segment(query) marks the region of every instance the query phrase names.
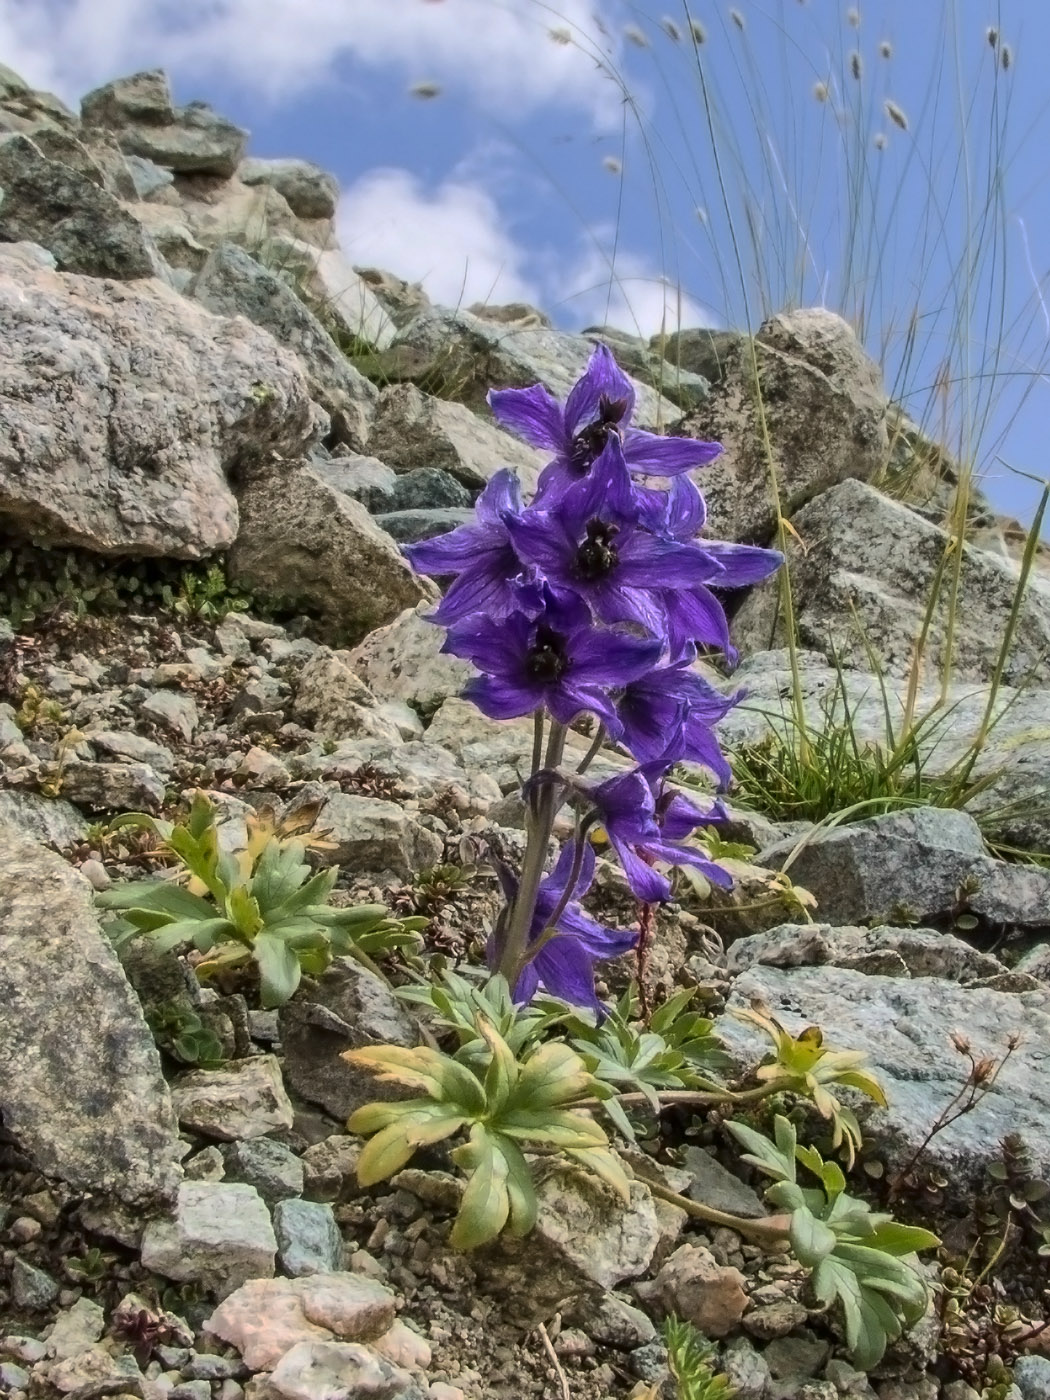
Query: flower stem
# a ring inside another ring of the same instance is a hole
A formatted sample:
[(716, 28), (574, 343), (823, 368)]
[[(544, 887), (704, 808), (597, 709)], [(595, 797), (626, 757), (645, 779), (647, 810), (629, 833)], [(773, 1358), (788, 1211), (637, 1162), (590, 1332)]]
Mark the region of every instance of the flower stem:
[(604, 723), (599, 723), (595, 736), (591, 744), (576, 770), (577, 775), (581, 776), (585, 773), (600, 750), (605, 740), (607, 732)]
[(693, 1217), (709, 1223), (729, 1228), (761, 1244), (776, 1248), (785, 1246), (789, 1237), (789, 1216), (773, 1216), (756, 1219), (746, 1219), (697, 1202), (647, 1178), (645, 1183), (652, 1195), (674, 1205)]

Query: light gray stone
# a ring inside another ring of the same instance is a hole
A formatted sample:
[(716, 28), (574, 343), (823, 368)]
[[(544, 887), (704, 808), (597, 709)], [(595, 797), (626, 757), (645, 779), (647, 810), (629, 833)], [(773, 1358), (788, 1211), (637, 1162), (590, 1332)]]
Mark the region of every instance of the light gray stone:
[(147, 1224), (142, 1241), (142, 1263), (147, 1269), (179, 1282), (195, 1282), (224, 1298), (250, 1280), (273, 1277), (276, 1243), (268, 1210), (256, 1191), (251, 1186), (221, 1182), (186, 1182), (180, 1187), (173, 1217), (153, 1220)]
[[(826, 923), (853, 925), (877, 920), (891, 923), (903, 916), (917, 921), (950, 915), (955, 910), (970, 912), (995, 924), (1026, 928), (1050, 926), (1050, 870), (991, 859), (986, 853), (980, 830), (972, 815), (949, 808), (919, 807), (898, 811), (817, 833), (790, 863), (791, 878), (816, 896), (819, 915)], [(778, 870), (798, 844), (789, 838), (757, 856), (758, 863)]]
[(656, 333), (650, 340), (650, 346), (661, 353), (673, 365), (702, 377), (712, 384), (720, 382), (725, 376), (731, 353), (738, 355), (747, 337), (737, 331), (702, 328), (685, 328), (665, 334)]
[(273, 1220), (280, 1264), (285, 1273), (292, 1277), (331, 1273), (340, 1269), (343, 1255), (343, 1240), (331, 1204), (288, 1198), (278, 1202), (273, 1208)]
[(145, 764), (88, 762), (69, 762), (61, 772), (61, 789), (68, 798), (91, 811), (137, 810), (157, 814), (162, 807), (166, 793), (165, 783), (152, 768)]
[(0, 790), (0, 824), (19, 830), (27, 837), (58, 849), (67, 849), (83, 839), (87, 829), (87, 820), (69, 802), (60, 798), (47, 798), (31, 792), (10, 790)]
[(334, 217), (339, 193), (337, 178), (312, 162), (298, 159), (269, 159), (249, 158), (242, 161), (236, 173), (239, 179), (246, 185), (266, 184), (276, 189), (284, 197), (295, 214), (304, 219), (321, 219)]
[(684, 1153), (683, 1166), (692, 1178), (687, 1194), (694, 1200), (714, 1208), (746, 1218), (757, 1219), (766, 1214), (766, 1209), (756, 1193), (709, 1153), (698, 1147), (690, 1146)]
[(304, 1185), (304, 1170), (301, 1160), (285, 1145), (265, 1137), (234, 1142), (221, 1149), (226, 1180), (248, 1184), (255, 1188), (266, 1203), (272, 1207), (279, 1201), (301, 1196)]
[(15, 1255), (11, 1270), (10, 1281), (12, 1300), (15, 1306), (34, 1311), (39, 1311), (47, 1308), (57, 1299), (59, 1292), (59, 1285), (49, 1274)]
[(395, 803), (376, 798), (333, 792), (325, 804), (320, 820), (334, 846), (331, 859), (353, 873), (389, 871), (406, 878), (441, 861), (442, 842), (434, 833), (424, 828), (407, 812)]
[(735, 941), (727, 951), (726, 970), (733, 975), (757, 964), (784, 968), (830, 965), (882, 976), (936, 977), (964, 983), (998, 975), (1006, 969), (993, 955), (980, 953), (958, 937), (932, 929), (883, 927), (836, 927), (823, 922), (804, 925), (784, 924)]
[(108, 758), (124, 759), (134, 763), (145, 764), (162, 773), (169, 773), (174, 765), (174, 756), (168, 748), (131, 731), (103, 730), (87, 730), (85, 736), (92, 748)]
[(7, 532), (48, 545), (78, 545), (103, 553), (196, 558), (231, 544), (236, 531), (238, 508), (226, 477), (246, 458), (296, 457), (312, 436), (315, 425), (305, 383), (292, 358), (246, 321), (216, 319), (155, 281), (129, 285), (10, 265), (0, 246), (0, 517)]
[(1017, 1359), (1012, 1368), (1013, 1381), (1024, 1400), (1050, 1400), (1050, 1358), (1034, 1355), (1026, 1355)]
[(487, 410), (483, 417), (463, 405), (431, 396), (411, 384), (396, 384), (381, 392), (369, 441), (369, 452), (396, 471), (407, 472), (421, 468), (441, 468), (471, 488), (483, 487), (497, 471), (510, 467), (518, 473), (526, 500), (530, 497), (547, 458), (540, 451), (518, 441), (495, 424)]
[(151, 160), (132, 154), (126, 154), (125, 162), (137, 200), (146, 200), (152, 195), (173, 185), (174, 177), (170, 172)]
[(353, 643), (421, 601), (437, 598), (435, 586), (414, 573), (390, 537), (377, 526), (362, 505), (339, 492), (306, 467), (287, 467), (246, 480), (240, 495), (241, 531), (227, 561), (231, 578), (264, 596), (292, 603), (319, 616), (328, 635)]
[(453, 476), (441, 468), (420, 467), (394, 477), (390, 511), (431, 510), (449, 508), (472, 509), (471, 493)]
[(230, 176), (238, 169), (248, 134), (214, 112), (206, 103), (194, 102), (184, 107), (175, 107), (166, 75), (158, 69), (115, 80), (87, 94), (81, 101), (81, 119), (86, 127), (99, 127), (113, 131), (123, 152), (140, 156), (168, 169), (182, 173)]
[(191, 740), (198, 724), (198, 712), (196, 703), (191, 695), (161, 689), (146, 697), (141, 704), (141, 715), (187, 742)]
[(319, 247), (286, 233), (276, 233), (260, 248), (260, 259), (280, 274), (315, 313), (341, 348), (359, 353), (366, 347), (385, 348), (397, 334), (395, 325), (372, 290), (338, 249)]
[(380, 713), (373, 694), (348, 665), (349, 653), (320, 648), (303, 667), (299, 675), (293, 712), (295, 718), (320, 734), (335, 738), (350, 739), (360, 737), (384, 739), (396, 744), (401, 738), (397, 727)]
[(223, 1141), (235, 1141), (263, 1137), (272, 1132), (291, 1128), (294, 1116), (292, 1106), (285, 1091), (279, 1061), (270, 1054), (232, 1061), (220, 1069), (189, 1071), (177, 1076), (172, 1085), (172, 1101), (181, 1126), (187, 1130)]
[[(924, 1140), (931, 1126), (965, 1082), (971, 1063), (952, 1046), (952, 1034), (964, 1034), (977, 1057), (990, 1056), (997, 1062), (1006, 1054), (1010, 1037), (1019, 1036), (1019, 1044), (975, 1107), (932, 1138), (924, 1152), (924, 1165), (943, 1174), (956, 1194), (964, 1195), (998, 1153), (1002, 1137), (1009, 1132), (1021, 1133), (1041, 1175), (1050, 1168), (1050, 991), (1007, 993), (983, 988), (965, 989), (941, 978), (887, 978), (834, 967), (775, 968), (755, 965), (735, 979), (727, 1009), (745, 1009), (758, 997), (793, 1034), (810, 1024), (820, 1026), (826, 1044), (836, 1049), (864, 1051), (890, 1102), (887, 1109), (872, 1109), (869, 1101), (858, 1096), (851, 1100), (861, 1114), (865, 1137), (891, 1165), (902, 1165)], [(753, 1066), (768, 1049), (768, 1040), (754, 1028), (728, 1014), (719, 1019), (719, 1035), (742, 1068)]]
[[(907, 677), (913, 665), (916, 643), (925, 625), (929, 602), (949, 541), (948, 532), (861, 481), (847, 480), (812, 499), (790, 519), (805, 549), (792, 540), (787, 547), (796, 604), (795, 620), (802, 646), (838, 658), (848, 668), (867, 669), (869, 646), (887, 677)], [(1007, 561), (964, 543), (954, 636), (953, 678), (957, 681), (988, 681), (993, 677), (1017, 590), (1017, 576)], [(1033, 577), (1019, 611), (1013, 645), (1001, 678), (1008, 685), (1045, 685), (1050, 679), (1050, 583)], [(783, 625), (774, 581), (757, 587), (742, 604), (733, 622), (734, 642), (746, 653), (783, 645)], [(944, 666), (951, 590), (945, 581), (931, 617), (923, 655), (924, 678), (932, 685)]]
[[(4, 898), (0, 902), (0, 1044), (0, 1106), (5, 1126), (40, 1171), (87, 1192), (95, 1192), (134, 1204), (171, 1198), (179, 1177), (179, 1148), (175, 1119), (157, 1051), (137, 1001), (110, 946), (100, 931), (90, 886), (56, 856), (10, 827), (0, 827), (0, 866)], [(71, 1013), (90, 1005), (90, 1016)]]
[(429, 715), (448, 697), (458, 695), (475, 671), (468, 662), (440, 653), (445, 634), (443, 629), (427, 620), (427, 614), (433, 611), (433, 605), (428, 602), (406, 610), (384, 627), (371, 632), (351, 654), (351, 666), (374, 693), (405, 702)]
[(334, 343), (324, 325), (278, 274), (268, 269), (235, 244), (226, 241), (214, 249), (189, 286), (188, 295), (214, 313), (225, 316), (243, 316), (271, 333), (280, 345), (295, 353), (302, 365), (314, 396), (329, 414), (338, 440), (363, 451), (378, 397), (376, 388), (353, 368)]
[(474, 523), (476, 518), (473, 509), (447, 508), (435, 509), (415, 509), (384, 513), (376, 517), (376, 523), (402, 546), (419, 542)]
[(326, 1400), (337, 1395), (342, 1400), (424, 1400), (424, 1393), (410, 1373), (392, 1364), (372, 1350), (356, 1343), (302, 1342), (287, 1351), (267, 1379), (270, 1391), (283, 1400)]
[(646, 1314), (613, 1292), (605, 1292), (595, 1301), (589, 1300), (577, 1309), (570, 1309), (567, 1320), (574, 1322), (596, 1341), (619, 1350), (630, 1351), (651, 1341), (656, 1336), (656, 1328)]
[(393, 509), (395, 486), (399, 479), (398, 473), (374, 457), (352, 453), (329, 458), (315, 457), (311, 459), (311, 469), (330, 486), (358, 501), (373, 513)]
[(52, 253), (60, 270), (96, 278), (129, 279), (163, 277), (163, 264), (146, 231), (102, 185), (72, 166), (47, 158), (27, 135), (17, 133), (0, 136), (0, 187), (4, 193), (0, 208), (0, 239), (6, 242), (33, 241)]

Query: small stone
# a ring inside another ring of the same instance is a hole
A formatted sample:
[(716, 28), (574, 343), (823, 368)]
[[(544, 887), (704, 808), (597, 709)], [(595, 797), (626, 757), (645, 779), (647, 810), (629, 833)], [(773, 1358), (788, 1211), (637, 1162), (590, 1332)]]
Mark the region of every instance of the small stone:
[(211, 1386), (208, 1380), (188, 1380), (176, 1385), (169, 1393), (169, 1400), (211, 1400)]
[(285, 764), (273, 754), (254, 745), (242, 758), (235, 771), (234, 778), (246, 787), (278, 789), (285, 787), (290, 780), (290, 774)]
[(567, 1320), (582, 1328), (596, 1341), (608, 1346), (627, 1351), (643, 1346), (656, 1336), (655, 1326), (645, 1313), (611, 1292), (606, 1292), (596, 1304), (581, 1305), (570, 1312)]
[(1024, 1400), (1050, 1400), (1050, 1359), (1040, 1356), (1031, 1355), (1019, 1358), (1012, 1367), (1014, 1383)]
[(219, 1381), (244, 1375), (246, 1369), (242, 1360), (234, 1356), (223, 1356), (210, 1353), (193, 1353), (183, 1368), (183, 1374), (189, 1379), (200, 1381)]
[(195, 1181), (222, 1181), (225, 1176), (225, 1165), (222, 1155), (216, 1146), (210, 1145), (186, 1160), (183, 1165), (185, 1179)]
[(763, 1355), (773, 1378), (777, 1380), (802, 1381), (815, 1376), (827, 1358), (829, 1347), (828, 1343), (809, 1332), (801, 1332), (789, 1337), (774, 1340), (764, 1350)]
[(595, 1344), (587, 1334), (579, 1329), (569, 1328), (562, 1330), (554, 1344), (556, 1355), (568, 1359), (581, 1359), (595, 1354), (596, 1348)]
[(48, 1353), (47, 1344), (35, 1338), (12, 1334), (0, 1338), (0, 1349), (5, 1353), (29, 1364), (34, 1365), (45, 1358)]
[(129, 1355), (115, 1357), (105, 1347), (94, 1345), (52, 1366), (48, 1372), (48, 1385), (64, 1393), (79, 1391), (84, 1387), (91, 1387), (90, 1393), (101, 1395), (120, 1393), (142, 1394), (143, 1376), (133, 1357)]
[(196, 1282), (224, 1297), (248, 1280), (272, 1277), (277, 1245), (266, 1206), (253, 1187), (231, 1183), (185, 1182), (179, 1189), (174, 1219), (152, 1220), (145, 1228), (142, 1244), (142, 1263), (146, 1268), (179, 1282)]
[(39, 1221), (29, 1216), (20, 1216), (14, 1220), (9, 1228), (12, 1239), (18, 1243), (29, 1243), (40, 1235), (43, 1227)]
[(190, 1071), (178, 1076), (172, 1083), (172, 1101), (181, 1126), (188, 1130), (225, 1141), (257, 1138), (292, 1126), (294, 1113), (283, 1084), (280, 1066), (275, 1057), (266, 1055), (232, 1062), (220, 1070)]
[(49, 1274), (24, 1261), (16, 1256), (11, 1269), (11, 1290), (13, 1302), (18, 1306), (33, 1311), (44, 1310), (56, 1301), (59, 1293), (59, 1286)]
[(0, 1362), (0, 1391), (6, 1391), (27, 1390), (29, 1385), (29, 1373), (23, 1368), (12, 1362)]
[(57, 1317), (47, 1340), (47, 1354), (58, 1361), (64, 1361), (87, 1349), (101, 1337), (105, 1328), (105, 1313), (99, 1305), (86, 1298), (82, 1298)]
[(282, 1357), (269, 1377), (268, 1389), (287, 1400), (324, 1400), (328, 1397), (339, 1396), (349, 1400), (393, 1400), (397, 1397), (421, 1397), (421, 1393), (408, 1373), (395, 1367), (366, 1347), (351, 1343), (319, 1342), (303, 1342), (294, 1347)]
[(199, 722), (198, 710), (195, 702), (191, 696), (171, 691), (158, 691), (144, 699), (141, 705), (141, 714), (181, 738), (186, 742), (191, 740)]
[(268, 1205), (273, 1206), (278, 1202), (302, 1195), (304, 1183), (304, 1168), (299, 1158), (285, 1145), (266, 1138), (232, 1143), (222, 1149), (227, 1179), (246, 1183), (254, 1187)]
[(81, 874), (91, 885), (96, 892), (101, 892), (111, 888), (112, 880), (102, 863), (94, 859), (87, 859), (80, 864), (79, 869)]
[(431, 1364), (432, 1350), (428, 1342), (399, 1318), (393, 1324), (389, 1330), (371, 1343), (372, 1348), (395, 1366), (410, 1370), (425, 1371)]
[(744, 1286), (745, 1278), (737, 1269), (719, 1265), (710, 1251), (702, 1246), (685, 1244), (678, 1248), (666, 1261), (652, 1282), (639, 1285), (637, 1290), (640, 1297), (658, 1309), (662, 1316), (673, 1315), (692, 1323), (705, 1337), (720, 1338), (735, 1330), (744, 1314), (748, 1301)]
[(786, 1336), (804, 1323), (808, 1316), (807, 1310), (802, 1304), (790, 1299), (782, 1299), (767, 1305), (754, 1308), (744, 1317), (743, 1323), (745, 1330), (758, 1339), (767, 1341)]
[(738, 1400), (762, 1400), (770, 1379), (769, 1368), (763, 1356), (743, 1337), (732, 1342), (722, 1354), (720, 1369), (730, 1382), (734, 1393)]
[(304, 1174), (303, 1196), (308, 1200), (337, 1202), (345, 1201), (358, 1194), (356, 1168), (362, 1145), (345, 1134), (335, 1134), (307, 1149), (301, 1160)]
[(322, 1203), (290, 1198), (278, 1202), (273, 1209), (273, 1219), (281, 1267), (292, 1277), (331, 1273), (340, 1269), (342, 1262), (343, 1246), (341, 1234), (330, 1205)]

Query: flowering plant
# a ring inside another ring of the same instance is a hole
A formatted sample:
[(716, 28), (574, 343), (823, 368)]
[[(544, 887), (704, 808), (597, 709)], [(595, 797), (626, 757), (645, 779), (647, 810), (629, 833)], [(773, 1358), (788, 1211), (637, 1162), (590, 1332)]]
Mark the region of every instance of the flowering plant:
[[(635, 896), (645, 906), (668, 899), (671, 884), (658, 866), (693, 865), (717, 885), (731, 884), (728, 873), (685, 840), (696, 828), (725, 816), (717, 799), (705, 810), (668, 785), (668, 773), (682, 759), (705, 765), (723, 790), (730, 776), (712, 727), (740, 698), (719, 693), (693, 667), (699, 647), (714, 648), (734, 660), (719, 591), (757, 583), (782, 563), (777, 551), (698, 538), (707, 512), (689, 473), (718, 457), (719, 444), (652, 434), (630, 426), (635, 390), (606, 347), (599, 344), (563, 406), (542, 386), (490, 392), (489, 402), (501, 424), (552, 455), (527, 506), (513, 472), (498, 471), (479, 498), (476, 522), (407, 549), (417, 572), (452, 580), (431, 619), (448, 629), (442, 650), (472, 662), (478, 672), (463, 692), (490, 719), (533, 717), (534, 739), (531, 771), (525, 786), (527, 839), (520, 871), (498, 866), (505, 901), (488, 944), (489, 968), (506, 980), (520, 1004), (539, 991), (602, 1012), (595, 991), (595, 964), (634, 947), (638, 933), (607, 928), (583, 912), (580, 902), (594, 879), (595, 857), (588, 834), (601, 826)], [(586, 773), (606, 738), (628, 752), (636, 766), (595, 785)], [(571, 772), (563, 766), (569, 726), (587, 714), (597, 724), (590, 750)], [(577, 808), (576, 828), (549, 874), (544, 867), (556, 818), (568, 801)]]

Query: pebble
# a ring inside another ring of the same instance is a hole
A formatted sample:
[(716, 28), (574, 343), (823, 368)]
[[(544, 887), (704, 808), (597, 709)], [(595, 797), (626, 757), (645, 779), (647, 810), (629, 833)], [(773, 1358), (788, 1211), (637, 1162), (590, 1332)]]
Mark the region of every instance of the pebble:
[(11, 1270), (11, 1296), (15, 1305), (33, 1311), (37, 1311), (45, 1309), (58, 1299), (59, 1285), (50, 1275), (21, 1259), (16, 1257)]
[(188, 1380), (176, 1385), (170, 1392), (170, 1400), (211, 1400), (211, 1386), (208, 1380)]
[(39, 1221), (29, 1216), (22, 1216), (15, 1219), (10, 1226), (10, 1234), (16, 1243), (29, 1243), (40, 1235), (43, 1227)]
[(280, 1263), (287, 1274), (294, 1278), (338, 1271), (342, 1265), (343, 1246), (341, 1234), (330, 1204), (288, 1198), (277, 1202), (272, 1213)]

